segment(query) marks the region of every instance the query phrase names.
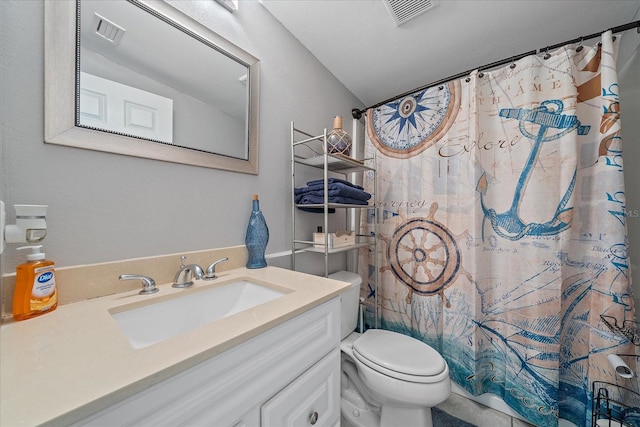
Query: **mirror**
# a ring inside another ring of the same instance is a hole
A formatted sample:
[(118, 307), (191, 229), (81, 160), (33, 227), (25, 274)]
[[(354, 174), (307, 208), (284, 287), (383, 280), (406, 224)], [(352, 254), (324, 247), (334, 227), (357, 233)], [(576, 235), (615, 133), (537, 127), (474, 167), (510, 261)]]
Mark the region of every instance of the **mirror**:
[(165, 2), (142, 0), (45, 1), (45, 142), (49, 143), (253, 174), (258, 174), (258, 137), (259, 61), (255, 58)]

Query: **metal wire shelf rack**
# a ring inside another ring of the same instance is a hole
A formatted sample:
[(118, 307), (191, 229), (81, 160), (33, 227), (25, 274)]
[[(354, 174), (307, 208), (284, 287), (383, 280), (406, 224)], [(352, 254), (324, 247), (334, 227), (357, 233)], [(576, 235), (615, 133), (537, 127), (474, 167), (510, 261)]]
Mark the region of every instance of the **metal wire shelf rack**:
[(628, 388), (613, 383), (598, 381), (592, 382), (592, 427), (640, 427), (640, 394)]

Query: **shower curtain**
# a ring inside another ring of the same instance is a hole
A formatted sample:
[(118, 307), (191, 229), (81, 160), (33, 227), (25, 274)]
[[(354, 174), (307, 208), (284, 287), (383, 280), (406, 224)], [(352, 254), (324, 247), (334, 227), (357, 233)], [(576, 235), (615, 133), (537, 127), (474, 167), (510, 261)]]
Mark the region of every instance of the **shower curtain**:
[[(555, 51), (529, 56), (495, 71), (475, 72), (464, 78), (424, 90), (366, 112), (366, 155), (377, 159), (377, 209), (369, 211), (361, 223), (362, 234), (378, 233), (377, 267), (371, 250), (360, 251), (360, 274), (367, 279), (362, 290), (369, 306), (375, 299), (375, 273), (379, 278), (380, 327), (416, 337), (438, 350), (449, 364), (452, 379), (472, 394), (494, 393), (535, 426), (555, 426), (562, 417), (580, 426), (591, 425), (591, 386), (594, 381), (620, 382), (607, 361), (607, 354), (633, 354), (637, 346), (605, 325), (603, 318), (618, 325), (635, 320), (627, 248), (618, 90), (615, 61), (617, 45), (609, 31), (597, 47), (567, 45)], [(364, 178), (367, 191), (374, 192), (372, 173)]]

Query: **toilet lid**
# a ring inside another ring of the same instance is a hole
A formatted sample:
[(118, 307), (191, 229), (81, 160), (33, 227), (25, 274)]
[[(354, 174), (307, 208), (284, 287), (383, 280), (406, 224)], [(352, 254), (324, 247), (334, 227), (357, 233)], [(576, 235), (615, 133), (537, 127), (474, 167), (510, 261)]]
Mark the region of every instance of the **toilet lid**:
[(376, 329), (372, 329), (367, 331), (353, 343), (354, 355), (362, 358), (389, 371), (407, 375), (427, 377), (438, 375), (446, 369), (446, 362), (437, 351), (425, 343), (411, 337), (390, 331)]

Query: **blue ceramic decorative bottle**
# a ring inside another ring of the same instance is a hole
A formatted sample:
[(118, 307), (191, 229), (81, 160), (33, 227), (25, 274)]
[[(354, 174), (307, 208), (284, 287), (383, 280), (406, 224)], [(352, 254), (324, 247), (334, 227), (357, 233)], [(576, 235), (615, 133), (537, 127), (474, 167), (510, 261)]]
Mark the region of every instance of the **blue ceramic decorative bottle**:
[(259, 207), (258, 195), (254, 195), (252, 209), (246, 233), (245, 242), (248, 252), (248, 260), (246, 266), (248, 268), (253, 269), (266, 267), (265, 251), (269, 238), (269, 231), (264, 217)]

